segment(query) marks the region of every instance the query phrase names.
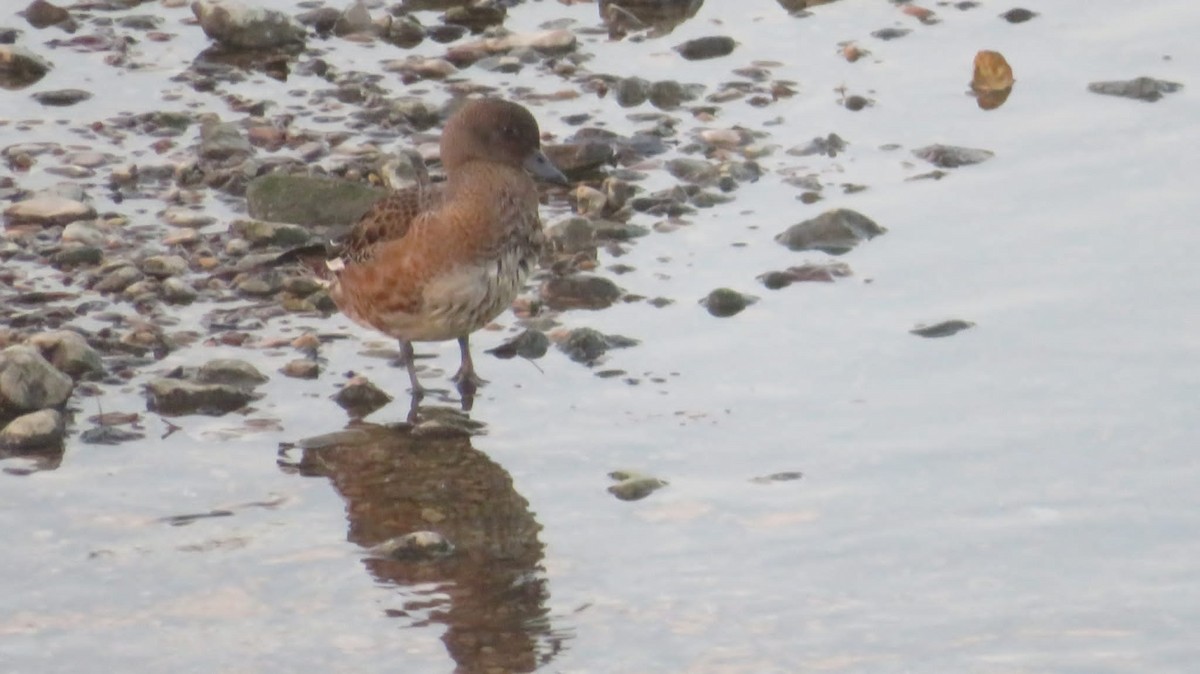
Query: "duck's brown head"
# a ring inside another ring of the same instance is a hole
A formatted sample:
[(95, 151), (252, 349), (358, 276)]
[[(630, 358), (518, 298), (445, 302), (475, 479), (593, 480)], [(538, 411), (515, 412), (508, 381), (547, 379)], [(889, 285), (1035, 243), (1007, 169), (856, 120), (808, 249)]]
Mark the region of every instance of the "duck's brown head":
[(565, 185), (568, 180), (548, 159), (541, 150), (539, 127), (533, 115), (519, 104), (492, 98), (470, 100), (453, 114), (445, 126), (441, 139), (441, 161), (447, 173), (453, 173), (455, 169), (473, 161), (493, 162), (521, 168), (544, 180)]

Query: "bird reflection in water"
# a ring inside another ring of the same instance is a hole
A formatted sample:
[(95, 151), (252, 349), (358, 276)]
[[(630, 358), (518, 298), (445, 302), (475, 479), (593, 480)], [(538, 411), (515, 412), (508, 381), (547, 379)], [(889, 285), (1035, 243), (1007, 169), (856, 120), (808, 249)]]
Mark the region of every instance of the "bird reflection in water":
[[(304, 476), (328, 478), (345, 501), (349, 525), (348, 540), (370, 552), (363, 563), (377, 582), (399, 588), (404, 604), (386, 613), (415, 625), (439, 623), (447, 627), (442, 640), (459, 673), (530, 672), (552, 660), (570, 636), (552, 628), (546, 609), (548, 593), (542, 565), (544, 548), (538, 537), (541, 528), (507, 471), (471, 445), (470, 421), (453, 409), (423, 406), (417, 413), (420, 423), (389, 426), (353, 422), (345, 430), (296, 442), (301, 453), (297, 463), (280, 464)], [(416, 532), (445, 539), (451, 546), (425, 553), (395, 554), (387, 543)]]

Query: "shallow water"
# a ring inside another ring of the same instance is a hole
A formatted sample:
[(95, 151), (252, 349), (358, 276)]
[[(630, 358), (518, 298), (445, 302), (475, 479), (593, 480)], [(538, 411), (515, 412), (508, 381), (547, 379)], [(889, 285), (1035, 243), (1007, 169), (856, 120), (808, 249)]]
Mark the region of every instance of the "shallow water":
[[(681, 129), (739, 126), (769, 132), (765, 177), (671, 233), (654, 232), (600, 263), (634, 267), (612, 278), (629, 293), (676, 300), (662, 309), (641, 301), (564, 314), (564, 323), (637, 338), (639, 346), (611, 352), (601, 367), (627, 373), (603, 379), (554, 350), (536, 365), (484, 356), (507, 333), (482, 331), (473, 340), (487, 386), (471, 414), (487, 431), (471, 440), (423, 444), (376, 427), (329, 447), (280, 448), (280, 444), (342, 430), (350, 421), (329, 398), (344, 371), (360, 370), (401, 399), (404, 374), (359, 352), (382, 341), (341, 318), (274, 320), (261, 332), (292, 337), (305, 328), (354, 336), (322, 347), (326, 374), (311, 382), (273, 376), (250, 414), (170, 419), (145, 414), (146, 440), (108, 447), (70, 441), (58, 469), (0, 477), (0, 529), (8, 533), (0, 591), (0, 670), (25, 673), (128, 668), (144, 671), (388, 671), (721, 672), (1047, 672), (1189, 671), (1200, 610), (1197, 426), (1197, 233), (1188, 216), (1200, 203), (1190, 182), (1200, 163), (1189, 150), (1200, 138), (1194, 81), (1200, 11), (1191, 3), (1045, 2), (1034, 21), (1013, 26), (996, 17), (1010, 6), (987, 2), (968, 11), (936, 6), (942, 23), (925, 27), (887, 3), (838, 2), (797, 20), (767, 0), (708, 4), (667, 37), (639, 42), (581, 36), (591, 71), (717, 85), (751, 61), (777, 61), (772, 78), (797, 81), (799, 94), (763, 108), (727, 102), (711, 124), (677, 111)], [(57, 67), (35, 90), (81, 86), (98, 94), (84, 104), (47, 113), (23, 92), (4, 92), (0, 145), (64, 138), (54, 121), (23, 131), (18, 121), (46, 116), (80, 125), (125, 110), (180, 109), (193, 103), (235, 119), (218, 96), (184, 90), (179, 101), (132, 96), (158, 90), (206, 44), (185, 11), (150, 7), (176, 39), (138, 45), (150, 67), (132, 73), (105, 68), (97, 55), (46, 49)], [(772, 239), (789, 225), (836, 206), (857, 209), (890, 230), (844, 256), (853, 277), (768, 291), (754, 277), (827, 255), (790, 252)], [(446, 563), (405, 564), (366, 559), (363, 549), (387, 537), (439, 526), (469, 554)], [(997, 49), (1012, 63), (1018, 84), (1004, 107), (985, 113), (964, 93), (978, 49)], [(614, 101), (587, 95), (534, 108), (546, 132), (569, 136), (563, 116), (584, 111), (617, 132), (639, 128)], [(909, 151), (936, 142), (989, 149), (996, 158), (936, 180), (905, 180), (932, 169)], [(1186, 85), (1155, 104), (1090, 94), (1086, 83), (1145, 75)], [(172, 353), (151, 372), (226, 356), (250, 360), (272, 375), (294, 351), (196, 347)], [(508, 28), (524, 31), (563, 17), (597, 28), (596, 6), (525, 3), (509, 11)], [(605, 491), (616, 468), (644, 471), (670, 483), (644, 500), (623, 503)], [(668, 47), (709, 33), (731, 35), (740, 43), (731, 57), (684, 63)], [(868, 185), (851, 196), (830, 185), (816, 205), (803, 205), (780, 172), (798, 166), (828, 182)], [(405, 51), (331, 39), (325, 58), (361, 69)], [(696, 302), (721, 285), (761, 298), (733, 319), (715, 319)], [(502, 87), (552, 92), (577, 86), (527, 68), (517, 75), (463, 74)], [(73, 404), (80, 413), (145, 410), (135, 383)], [(789, 156), (782, 151), (834, 131), (851, 144), (838, 158)], [(977, 323), (949, 339), (921, 339), (908, 330), (950, 318)], [(318, 84), (253, 76), (243, 87), (277, 94)], [(457, 363), (453, 343), (421, 348), (446, 375)], [(0, 25), (20, 26), (33, 47), (51, 38), (4, 9)], [(857, 114), (838, 106), (841, 86), (875, 102)], [(853, 38), (873, 55), (846, 64), (836, 44)], [(400, 399), (368, 419), (379, 424), (403, 420), (407, 403)], [(893, 24), (914, 31), (884, 43), (868, 33)], [(17, 183), (34, 189), (62, 179), (33, 171)], [(751, 479), (785, 471), (804, 472), (800, 480), (759, 483)], [(177, 527), (162, 517), (227, 511)], [(232, 208), (210, 198), (208, 205), (226, 227)], [(654, 169), (646, 188), (671, 185), (665, 171)], [(570, 208), (559, 201), (543, 213), (552, 222)], [(183, 328), (211, 306), (181, 312)], [(437, 85), (413, 86), (440, 101)]]

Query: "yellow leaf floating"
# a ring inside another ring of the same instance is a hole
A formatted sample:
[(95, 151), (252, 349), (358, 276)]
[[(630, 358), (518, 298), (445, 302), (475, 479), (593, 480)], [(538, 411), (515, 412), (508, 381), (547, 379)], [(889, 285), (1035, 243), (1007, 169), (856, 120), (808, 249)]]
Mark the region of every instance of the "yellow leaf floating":
[(976, 96), (979, 106), (987, 111), (998, 107), (1006, 101), (1015, 81), (1011, 68), (1004, 56), (999, 52), (987, 50), (981, 50), (976, 55), (974, 61), (974, 75), (970, 86)]

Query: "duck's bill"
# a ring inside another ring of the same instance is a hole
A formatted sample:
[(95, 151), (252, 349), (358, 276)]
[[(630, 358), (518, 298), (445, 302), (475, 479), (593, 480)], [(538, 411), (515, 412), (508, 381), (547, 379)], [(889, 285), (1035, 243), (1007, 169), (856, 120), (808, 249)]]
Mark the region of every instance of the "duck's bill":
[(529, 156), (525, 161), (523, 165), (526, 170), (536, 177), (549, 182), (561, 185), (567, 185), (569, 182), (565, 175), (550, 161), (542, 151), (538, 150)]

